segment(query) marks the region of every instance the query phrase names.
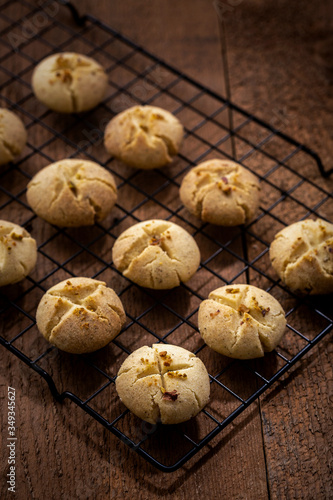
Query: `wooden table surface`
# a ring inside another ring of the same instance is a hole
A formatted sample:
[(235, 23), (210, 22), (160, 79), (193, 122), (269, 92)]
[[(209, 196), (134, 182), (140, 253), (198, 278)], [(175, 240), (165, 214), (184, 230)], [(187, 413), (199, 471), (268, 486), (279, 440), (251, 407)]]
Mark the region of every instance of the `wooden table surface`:
[[(0, 348), (1, 420), (2, 425), (1, 498), (12, 498), (5, 483), (6, 456), (7, 386), (16, 388), (17, 465), (16, 499), (61, 499), (172, 498), (176, 499), (209, 498), (258, 500), (273, 499), (328, 499), (333, 497), (332, 470), (332, 348), (329, 335), (322, 341), (278, 383), (241, 415), (234, 423), (180, 470), (168, 475), (155, 469), (126, 447), (114, 436), (72, 403), (57, 403), (43, 380), (4, 348)], [(80, 13), (88, 12), (218, 93), (225, 92), (220, 52), (217, 13), (223, 13), (225, 21), (232, 100), (236, 103), (309, 146), (319, 153), (326, 167), (332, 167), (333, 56), (332, 5), (328, 0), (313, 2), (279, 0), (273, 3), (260, 0), (223, 0), (214, 3), (210, 0), (131, 1), (127, 0), (101, 1), (76, 0)], [(69, 20), (69, 15), (61, 9), (58, 14), (64, 22)], [(326, 189), (332, 189), (332, 180), (326, 180)]]

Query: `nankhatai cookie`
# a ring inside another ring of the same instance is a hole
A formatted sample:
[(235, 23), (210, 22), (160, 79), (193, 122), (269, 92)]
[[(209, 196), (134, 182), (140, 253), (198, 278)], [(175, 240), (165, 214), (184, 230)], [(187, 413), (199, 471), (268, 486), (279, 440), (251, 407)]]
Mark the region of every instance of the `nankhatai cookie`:
[(125, 321), (125, 314), (123, 306), (115, 291), (107, 286), (104, 282), (88, 278), (80, 277), (63, 281), (52, 287), (43, 295), (37, 308), (36, 317), (37, 326), (42, 335), (52, 344), (64, 351), (71, 353), (81, 354), (95, 351), (105, 346), (118, 335)]
[(148, 106), (135, 106), (124, 111), (114, 117), (109, 123), (106, 128), (104, 141), (105, 147), (110, 154), (130, 166), (141, 169), (152, 169), (161, 167), (171, 162), (173, 157), (178, 154), (182, 141), (184, 133), (183, 127), (179, 120), (171, 113), (161, 108), (147, 105)]
[(90, 110), (98, 105), (104, 98), (108, 82), (108, 78), (103, 68), (98, 62), (91, 58), (84, 55), (71, 52), (60, 53), (54, 54), (42, 60), (36, 67), (32, 76), (32, 86), (34, 94), (44, 105), (53, 110), (62, 113), (76, 113)]
[(125, 230), (115, 241), (112, 251), (113, 264), (126, 277), (141, 286), (154, 289), (168, 289), (178, 286), (181, 282), (185, 282), (191, 278), (198, 268), (200, 261), (200, 251), (193, 237), (184, 229), (176, 224), (169, 221), (155, 219), (138, 223)]
[(235, 226), (249, 222), (256, 215), (259, 205), (259, 183), (257, 177), (239, 164), (231, 161), (225, 160), (213, 159), (202, 163), (190, 170), (186, 175), (182, 181), (179, 192), (181, 200), (190, 213), (204, 221), (212, 224), (224, 226)]
[(264, 356), (264, 352), (270, 352), (278, 345), (283, 336), (286, 326), (285, 314), (281, 305), (272, 295), (252, 285), (238, 284), (220, 287), (210, 293), (208, 299), (203, 301), (200, 306), (198, 316), (198, 329), (205, 343), (215, 351), (232, 358), (243, 359), (250, 359)]
[(0, 220), (0, 286), (3, 286), (21, 281), (24, 278), (34, 269), (37, 258), (37, 249), (36, 240), (22, 227), (12, 222)]
[(283, 282), (287, 285), (290, 290), (304, 294), (327, 294), (333, 292), (333, 224), (327, 222), (321, 219), (314, 220), (308, 219), (291, 224), (276, 234), (273, 241), (270, 246), (270, 257), (272, 265)]
[(22, 152), (27, 140), (27, 133), (24, 125), (20, 118), (15, 113), (4, 108), (0, 108), (0, 166), (10, 162), (18, 155)]
[(120, 368), (116, 380), (116, 389), (120, 398), (127, 408), (140, 418), (152, 424), (160, 423), (165, 424), (177, 424), (188, 420), (198, 414), (208, 402), (210, 391), (209, 375), (202, 361), (192, 353), (183, 348), (167, 344), (155, 344), (151, 347), (145, 346), (138, 349), (128, 356)]
[(32, 178), (27, 187), (27, 199), (30, 206), (37, 215), (52, 224), (62, 227), (76, 227), (90, 225), (102, 220), (110, 213), (117, 200), (117, 190), (114, 178), (111, 173), (97, 163), (85, 160), (73, 159), (65, 159), (47, 166), (41, 170)]

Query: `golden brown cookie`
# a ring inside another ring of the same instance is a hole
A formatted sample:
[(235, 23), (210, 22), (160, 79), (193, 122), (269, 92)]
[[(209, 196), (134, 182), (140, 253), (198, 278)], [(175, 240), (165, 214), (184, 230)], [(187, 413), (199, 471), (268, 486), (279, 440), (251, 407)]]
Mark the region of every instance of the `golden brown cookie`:
[(210, 391), (209, 375), (202, 361), (192, 353), (183, 348), (167, 344), (155, 344), (151, 347), (143, 346), (128, 356), (120, 368), (116, 380), (116, 389), (121, 400), (135, 415), (150, 423), (175, 424), (186, 421), (198, 414), (208, 402)]
[(250, 172), (239, 164), (231, 161), (214, 159), (202, 163), (190, 170), (183, 180), (180, 187), (180, 197), (184, 205), (188, 210), (192, 214), (204, 221), (217, 225), (226, 226), (233, 226), (243, 224), (249, 222), (255, 215), (259, 206), (259, 183), (257, 178)]
[(161, 167), (172, 161), (172, 157), (178, 154), (182, 141), (184, 133), (183, 127), (177, 118), (169, 112), (158, 107), (150, 106), (136, 106), (127, 109), (114, 117), (107, 126), (105, 132), (104, 144), (108, 152), (128, 165), (136, 168), (145, 169), (152, 169)]
[(112, 255), (114, 265), (126, 277), (141, 286), (156, 289), (169, 289), (177, 286), (182, 282), (189, 280), (196, 271), (200, 262), (200, 251), (194, 239), (188, 232), (178, 225), (168, 221), (155, 219), (142, 222), (132, 226), (122, 233), (114, 243)]
[(242, 284), (234, 284), (230, 286), (224, 286), (213, 291), (209, 294), (209, 298), (201, 303), (198, 316), (198, 327), (201, 335), (206, 344), (214, 350), (228, 357), (240, 359), (250, 359), (264, 356), (264, 352), (270, 352), (278, 345), (285, 331), (286, 323), (285, 314), (279, 302), (270, 294), (254, 286)]
[(84, 55), (71, 52), (60, 53), (54, 54), (42, 60), (36, 67), (32, 76), (32, 85), (34, 94), (44, 105), (53, 110), (62, 113), (74, 113), (86, 111), (91, 109), (98, 105), (103, 99), (106, 91), (108, 80), (107, 76), (103, 68), (98, 62), (91, 58)]
[(320, 219), (314, 220), (309, 219), (297, 222), (286, 227), (274, 236), (275, 237), (270, 247), (270, 257), (272, 265), (281, 279), (292, 291), (304, 294), (324, 294), (333, 293), (333, 224)]
[(42, 335), (52, 344), (66, 352), (79, 354), (92, 352), (105, 346), (118, 335), (125, 321), (125, 313), (121, 301), (114, 291), (103, 282), (88, 278), (80, 277), (62, 281), (48, 290), (43, 296), (37, 308), (36, 317), (37, 326)]
[(32, 178), (27, 187), (27, 199), (30, 206), (37, 215), (52, 224), (62, 227), (76, 227), (88, 225), (92, 225), (97, 221), (103, 220), (110, 212), (117, 200), (117, 190), (114, 178), (107, 170), (94, 162), (76, 159), (65, 159), (54, 163), (42, 169)]
[(21, 281), (24, 278), (32, 271), (35, 266), (37, 258), (37, 247), (36, 242), (26, 230), (17, 224), (4, 220), (0, 220), (0, 286), (3, 286)]
[(20, 118), (14, 113), (4, 108), (0, 108), (0, 165), (6, 164), (12, 161), (15, 157), (21, 153), (27, 141), (27, 135), (25, 127)]

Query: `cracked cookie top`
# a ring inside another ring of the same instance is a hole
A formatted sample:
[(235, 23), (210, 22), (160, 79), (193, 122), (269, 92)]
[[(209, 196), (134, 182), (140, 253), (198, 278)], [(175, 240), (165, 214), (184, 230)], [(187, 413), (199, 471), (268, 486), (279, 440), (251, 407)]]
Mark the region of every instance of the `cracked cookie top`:
[(39, 216), (50, 223), (62, 227), (76, 227), (88, 225), (92, 225), (97, 221), (103, 220), (109, 213), (115, 204), (117, 197), (117, 188), (112, 174), (98, 164), (90, 161), (75, 159), (65, 159), (54, 163), (42, 169), (32, 178), (27, 187), (27, 200), (33, 211)]
[(98, 62), (91, 58), (84, 55), (70, 52), (65, 52), (52, 55), (42, 60), (36, 67), (32, 76), (32, 87), (35, 95), (44, 105), (53, 110), (62, 113), (73, 113), (86, 111), (91, 109), (98, 105), (103, 99), (106, 91), (108, 80), (107, 76), (103, 68)]
[(191, 213), (202, 220), (216, 225), (227, 226), (234, 226), (246, 223), (252, 219), (256, 213), (259, 206), (259, 184), (258, 180), (254, 175), (239, 164), (231, 161), (225, 160), (213, 159), (202, 163), (190, 170), (182, 181), (179, 194), (184, 205), (188, 210)]
[(155, 219), (146, 221), (133, 225), (122, 233), (114, 243), (112, 255), (114, 265), (126, 277), (141, 286), (154, 289), (168, 289), (176, 287), (182, 282), (189, 280), (196, 271), (200, 262), (200, 251), (194, 239), (186, 230), (174, 223), (167, 221)]
[(174, 345), (164, 344), (155, 344), (151, 347), (145, 346), (138, 349), (128, 356), (120, 368), (116, 380), (116, 389), (120, 398), (127, 408), (140, 418), (150, 423), (175, 424), (186, 421), (198, 414), (209, 401), (210, 385), (208, 373), (202, 361), (192, 353), (183, 348)]
[(152, 169), (161, 167), (172, 161), (172, 157), (178, 154), (182, 141), (184, 133), (183, 126), (176, 117), (169, 112), (161, 108), (147, 105), (148, 106), (135, 106), (128, 109), (115, 116), (109, 123), (106, 128), (104, 142), (106, 148), (109, 153), (132, 167), (143, 169)]
[(281, 305), (272, 295), (252, 285), (237, 284), (230, 286), (224, 286), (211, 292), (208, 299), (203, 301), (199, 307), (198, 320), (198, 329), (205, 343), (214, 350), (228, 357), (239, 359), (250, 359), (264, 356), (264, 352), (270, 352), (278, 345), (285, 331), (286, 323), (285, 314)]
[(314, 220), (308, 219), (306, 220), (297, 222), (286, 227), (276, 234), (270, 248), (270, 257), (272, 265), (283, 282), (293, 291), (297, 293), (308, 294), (324, 294), (333, 293), (333, 224), (327, 222), (321, 219)]
[(80, 277), (61, 282), (51, 288), (43, 295), (37, 309), (36, 316), (37, 327), (43, 336), (52, 344), (66, 352), (79, 354), (92, 352), (105, 346), (118, 335), (125, 321), (125, 313), (121, 302), (116, 293), (103, 282), (88, 278)]
[(32, 271), (35, 266), (37, 258), (37, 247), (35, 239), (22, 227), (14, 223), (0, 219), (0, 286), (3, 286), (21, 281), (24, 278)]
[(4, 108), (0, 108), (0, 165), (6, 164), (13, 160), (16, 156), (20, 154), (26, 144), (27, 138), (26, 128), (20, 118), (14, 113)]

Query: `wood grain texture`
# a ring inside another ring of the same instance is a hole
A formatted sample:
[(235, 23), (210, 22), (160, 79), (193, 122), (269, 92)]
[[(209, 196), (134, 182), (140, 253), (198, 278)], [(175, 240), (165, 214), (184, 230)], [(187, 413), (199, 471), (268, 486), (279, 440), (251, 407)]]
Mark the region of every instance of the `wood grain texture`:
[[(183, 500), (196, 497), (254, 500), (279, 499), (325, 500), (333, 497), (332, 470), (332, 350), (329, 339), (325, 339), (286, 377), (240, 417), (184, 467), (175, 473), (167, 474), (157, 471), (71, 402), (57, 403), (53, 398), (46, 383), (36, 374), (4, 349), (0, 348), (0, 400), (2, 409), (6, 407), (7, 385), (16, 387), (17, 413), (17, 498), (68, 500), (75, 499), (161, 498)], [(314, 4), (298, 0), (291, 5), (285, 0), (280, 0), (271, 5), (260, 0), (238, 1), (224, 0), (215, 5), (209, 0), (174, 0), (149, 2), (124, 0), (106, 1), (76, 0), (80, 12), (88, 12), (219, 93), (224, 92), (216, 10), (222, 8), (226, 23), (232, 95), (235, 102), (317, 150), (326, 164), (331, 167), (332, 147), (332, 59), (331, 8), (328, 0), (322, 0)], [(1, 454), (1, 479), (3, 479), (7, 452), (5, 447), (7, 414), (1, 410)], [(1, 480), (0, 498), (9, 498), (6, 484)], [(54, 144), (53, 154), (61, 156), (64, 152)], [(321, 182), (316, 171), (310, 170), (310, 176)], [(102, 406), (111, 404), (112, 394), (108, 395)], [(68, 14), (61, 9), (62, 20), (69, 20)], [(332, 187), (332, 181), (325, 181), (325, 188)], [(41, 276), (48, 269), (41, 268)]]

